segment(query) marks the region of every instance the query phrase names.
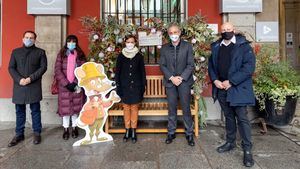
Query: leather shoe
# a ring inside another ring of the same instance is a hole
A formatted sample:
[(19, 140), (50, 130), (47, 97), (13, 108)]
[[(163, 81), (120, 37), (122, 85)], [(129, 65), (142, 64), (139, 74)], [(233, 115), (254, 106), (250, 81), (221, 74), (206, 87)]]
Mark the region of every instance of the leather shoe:
[(221, 146), (217, 148), (217, 152), (222, 153), (230, 151), (235, 148), (235, 144), (227, 142)]
[(63, 137), (64, 140), (68, 140), (69, 138), (69, 128), (64, 128)]
[(188, 145), (193, 146), (195, 145), (194, 138), (193, 140), (193, 135), (187, 135), (186, 137), (188, 144)]
[(77, 127), (72, 127), (72, 138), (74, 138), (74, 139), (78, 137), (79, 134), (78, 129)]
[(250, 151), (244, 151), (244, 159), (243, 160), (244, 166), (248, 167), (252, 167), (254, 164), (254, 162), (252, 154)]
[(12, 147), (17, 145), (17, 144), (25, 139), (24, 135), (19, 135), (21, 136), (15, 136), (8, 145), (8, 147)]
[(33, 144), (35, 144), (36, 145), (41, 143), (41, 135), (38, 133), (34, 133), (33, 140)]
[(173, 139), (177, 138), (176, 137), (175, 134), (169, 134), (168, 133), (167, 138), (165, 141), (166, 144), (168, 144), (172, 143)]

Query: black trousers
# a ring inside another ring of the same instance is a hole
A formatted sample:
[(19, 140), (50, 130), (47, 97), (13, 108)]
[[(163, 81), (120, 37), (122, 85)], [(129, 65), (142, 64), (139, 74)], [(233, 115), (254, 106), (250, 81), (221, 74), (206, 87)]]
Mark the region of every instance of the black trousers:
[(217, 97), (220, 104), (221, 108), (224, 113), (225, 119), (226, 137), (226, 141), (230, 143), (235, 143), (236, 139), (236, 134), (237, 128), (238, 128), (242, 141), (242, 148), (249, 151), (252, 149), (251, 136), (251, 127), (250, 122), (247, 116), (247, 111), (246, 106), (230, 106), (228, 101), (227, 103), (226, 101), (227, 91), (225, 90), (218, 90), (218, 92)]
[(168, 104), (168, 134), (175, 134), (175, 133), (177, 126), (177, 111), (178, 99), (179, 97), (181, 107), (183, 111), (183, 118), (185, 129), (185, 134), (188, 135), (192, 135), (193, 133), (193, 120), (191, 114), (190, 104), (191, 98), (191, 86), (184, 83), (182, 83), (182, 84), (178, 86), (166, 87), (166, 91)]

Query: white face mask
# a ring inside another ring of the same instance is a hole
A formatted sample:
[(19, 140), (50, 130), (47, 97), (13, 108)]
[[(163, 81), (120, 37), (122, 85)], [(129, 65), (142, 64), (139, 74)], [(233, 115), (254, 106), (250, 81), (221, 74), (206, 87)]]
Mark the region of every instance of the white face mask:
[(173, 34), (175, 35), (169, 35), (169, 36), (172, 41), (173, 42), (177, 42), (179, 39), (179, 35)]
[(135, 46), (135, 44), (131, 43), (126, 43), (126, 47), (128, 50), (132, 50)]

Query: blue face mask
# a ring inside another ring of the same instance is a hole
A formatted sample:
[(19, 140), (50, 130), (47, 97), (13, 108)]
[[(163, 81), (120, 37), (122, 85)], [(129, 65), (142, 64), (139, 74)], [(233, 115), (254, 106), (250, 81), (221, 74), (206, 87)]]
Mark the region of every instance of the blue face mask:
[(26, 47), (30, 47), (34, 45), (34, 41), (31, 39), (23, 39), (23, 43), (25, 46)]
[(76, 43), (72, 42), (68, 42), (67, 44), (67, 48), (70, 50), (74, 50), (76, 47)]

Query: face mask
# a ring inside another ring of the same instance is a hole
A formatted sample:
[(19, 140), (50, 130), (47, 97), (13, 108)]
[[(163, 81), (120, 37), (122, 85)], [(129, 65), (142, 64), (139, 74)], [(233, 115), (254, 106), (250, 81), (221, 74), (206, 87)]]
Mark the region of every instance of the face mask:
[(132, 43), (126, 43), (126, 47), (127, 49), (132, 50), (133, 49), (135, 45)]
[(171, 35), (169, 36), (172, 42), (177, 42), (179, 38), (179, 35)]
[(23, 39), (23, 43), (25, 46), (26, 47), (30, 47), (34, 45), (34, 41), (30, 39)]
[(234, 36), (234, 32), (232, 31), (230, 32), (225, 32), (221, 33), (222, 39), (229, 40)]
[(67, 48), (70, 50), (74, 50), (76, 47), (76, 43), (70, 42), (67, 43)]

